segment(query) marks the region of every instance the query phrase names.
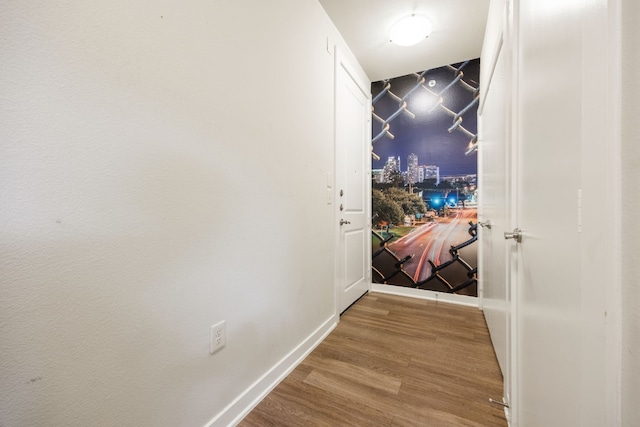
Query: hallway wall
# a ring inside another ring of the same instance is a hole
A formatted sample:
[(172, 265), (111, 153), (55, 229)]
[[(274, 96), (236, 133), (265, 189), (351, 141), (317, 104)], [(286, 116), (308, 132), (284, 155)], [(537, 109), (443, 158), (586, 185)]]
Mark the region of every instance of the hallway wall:
[[(124, 1), (36, 2), (8, 0), (0, 16), (0, 108), (0, 272), (0, 423), (4, 426), (114, 426), (118, 425), (193, 426), (206, 424), (318, 329), (334, 321), (333, 254), (333, 206), (327, 204), (327, 185), (333, 173), (333, 56), (327, 51), (327, 40), (340, 41), (335, 29), (316, 0), (143, 2)], [(227, 322), (227, 346), (215, 355), (209, 355), (210, 326), (221, 319)]]
[(622, 201), (622, 306), (622, 426), (629, 427), (640, 425), (640, 408), (637, 403), (640, 395), (640, 287), (638, 281), (637, 263), (640, 256), (640, 224), (637, 214), (640, 210), (637, 186), (640, 179), (640, 138), (637, 128), (637, 118), (640, 113), (640, 31), (638, 24), (640, 18), (640, 4), (635, 0), (622, 0), (622, 98)]

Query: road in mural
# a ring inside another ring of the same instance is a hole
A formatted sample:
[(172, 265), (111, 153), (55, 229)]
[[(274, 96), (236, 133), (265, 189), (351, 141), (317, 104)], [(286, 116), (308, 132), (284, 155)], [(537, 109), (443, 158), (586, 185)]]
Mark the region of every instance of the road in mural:
[(477, 211), (476, 206), (477, 184), (477, 108), (479, 97), (479, 59), (464, 62), (378, 82), (372, 84), (373, 107), (372, 216), (374, 225), (372, 243), (373, 282), (466, 295), (477, 296)]

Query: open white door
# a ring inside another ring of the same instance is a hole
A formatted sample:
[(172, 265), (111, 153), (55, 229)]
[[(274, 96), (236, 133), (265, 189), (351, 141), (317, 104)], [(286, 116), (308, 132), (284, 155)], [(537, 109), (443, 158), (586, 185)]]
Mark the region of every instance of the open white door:
[(480, 253), (479, 260), (479, 278), (482, 291), (482, 307), (495, 351), (504, 378), (504, 396), (489, 396), (508, 405), (510, 398), (510, 341), (511, 301), (508, 276), (509, 272), (508, 246), (503, 233), (511, 229), (510, 206), (510, 134), (511, 127), (509, 110), (511, 93), (509, 89), (509, 52), (504, 49), (502, 36), (498, 43), (497, 53), (491, 67), (490, 80), (479, 111), (480, 136), (479, 151), (479, 184), (480, 198), (479, 223), (480, 227), (479, 234)]
[[(581, 166), (580, 145), (582, 82), (575, 70), (582, 63), (580, 15), (570, 8), (559, 8), (556, 0), (520, 1), (519, 28), (518, 120), (516, 194), (517, 224), (522, 231), (522, 242), (512, 241), (515, 259), (513, 280), (516, 303), (516, 323), (517, 345), (514, 350), (517, 382), (517, 426), (559, 426), (580, 425), (581, 367), (581, 329), (580, 237), (578, 230), (577, 208)], [(546, 19), (536, 19), (541, 13)], [(560, 183), (562, 191), (555, 191)]]
[[(512, 176), (516, 190), (513, 196), (516, 209), (516, 226), (523, 231), (507, 230), (510, 239), (512, 296), (514, 300), (514, 356), (513, 425), (528, 426), (558, 426), (579, 425), (581, 385), (580, 376), (581, 303), (579, 274), (580, 266), (580, 237), (577, 219), (577, 194), (580, 187), (580, 159), (581, 98), (582, 94), (580, 77), (575, 75), (576, 65), (581, 64), (581, 31), (578, 14), (570, 8), (560, 9), (556, 0), (526, 0), (519, 2), (518, 27), (519, 59), (516, 92), (517, 131), (514, 152), (517, 165)], [(563, 191), (556, 191), (560, 182)], [(542, 14), (546, 19), (537, 19)]]
[(368, 290), (370, 286), (371, 241), (370, 222), (370, 177), (371, 105), (370, 85), (366, 77), (356, 71), (346, 60), (340, 52), (336, 50), (335, 123), (336, 226), (337, 232), (336, 265), (336, 288), (338, 312), (342, 313)]
[[(569, 8), (559, 8), (556, 0), (520, 1), (520, 68), (518, 78), (518, 114), (519, 128), (517, 146), (516, 194), (517, 226), (522, 230), (522, 242), (512, 240), (514, 259), (513, 289), (516, 305), (516, 343), (514, 364), (516, 368), (517, 386), (516, 400), (517, 426), (560, 426), (579, 425), (581, 383), (580, 379), (581, 295), (579, 276), (580, 266), (580, 238), (577, 217), (577, 195), (580, 188), (580, 143), (582, 82), (575, 72), (581, 61), (579, 14)], [(546, 19), (535, 19), (541, 12)]]
[(606, 176), (614, 173), (607, 153), (610, 100), (606, 89), (609, 83), (607, 61), (607, 2), (559, 2), (555, 0), (516, 0), (517, 70), (514, 157), (517, 161), (513, 176), (515, 183), (514, 203), (518, 230), (511, 230), (506, 236), (512, 249), (513, 350), (512, 426), (592, 426), (615, 425), (605, 420), (607, 371), (605, 328), (609, 280), (607, 273), (612, 255), (610, 211), (615, 210)]
[(481, 104), (480, 177), (480, 222), (486, 222), (480, 236), (481, 259), (480, 272), (484, 290), (483, 307), (493, 342), (505, 379), (505, 400), (509, 405), (510, 426), (591, 426), (616, 425), (618, 355), (616, 348), (615, 312), (616, 252), (619, 242), (615, 219), (619, 217), (616, 181), (616, 98), (614, 92), (616, 71), (615, 2), (595, 2), (543, 0), (507, 0), (501, 43), (497, 43), (492, 78)]

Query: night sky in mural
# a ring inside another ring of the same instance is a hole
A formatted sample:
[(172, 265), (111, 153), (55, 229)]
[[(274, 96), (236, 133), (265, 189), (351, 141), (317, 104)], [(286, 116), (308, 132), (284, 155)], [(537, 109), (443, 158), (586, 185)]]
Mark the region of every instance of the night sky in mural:
[[(389, 156), (400, 156), (403, 171), (406, 167), (407, 156), (412, 152), (418, 156), (419, 164), (439, 165), (441, 176), (469, 174), (477, 174), (477, 157), (475, 153), (464, 155), (471, 139), (459, 130), (448, 131), (454, 120), (440, 108), (435, 107), (435, 97), (423, 89), (419, 89), (408, 97), (408, 110), (416, 115), (415, 120), (403, 113), (391, 121), (389, 131), (394, 135), (394, 139), (385, 136), (374, 143), (373, 150), (380, 157), (379, 161), (372, 160), (372, 169), (382, 169)], [(465, 89), (459, 84), (454, 84), (443, 96), (445, 106), (455, 112), (459, 112), (473, 100), (473, 94)], [(447, 67), (443, 67), (427, 71), (425, 84), (434, 92), (439, 93), (456, 77), (456, 72)], [(416, 77), (410, 75), (392, 79), (392, 92), (402, 98), (416, 83)], [(383, 118), (388, 117), (398, 109), (398, 102), (389, 96), (384, 96), (375, 105), (375, 113)], [(472, 61), (463, 68), (464, 80), (474, 87), (479, 87), (479, 58)], [(476, 109), (472, 109), (463, 116), (462, 126), (477, 134), (477, 120)], [(376, 96), (384, 86), (384, 82), (373, 82), (372, 87), (372, 97)], [(379, 122), (373, 121), (372, 136), (377, 135), (381, 131)]]

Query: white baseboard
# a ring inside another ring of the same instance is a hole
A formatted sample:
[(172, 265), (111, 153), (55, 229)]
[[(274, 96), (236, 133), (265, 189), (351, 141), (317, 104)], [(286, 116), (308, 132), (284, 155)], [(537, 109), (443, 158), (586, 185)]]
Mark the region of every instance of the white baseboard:
[(328, 319), (302, 342), (254, 383), (249, 387), (229, 405), (205, 425), (205, 427), (231, 426), (235, 426), (277, 386), (296, 366), (300, 364), (309, 353), (319, 345), (336, 326), (339, 320), (339, 316), (333, 315)]
[(376, 292), (416, 298), (443, 302), (474, 307), (479, 308), (479, 298), (470, 296), (451, 294), (427, 290), (406, 287), (389, 285), (385, 284), (371, 283), (371, 291)]

